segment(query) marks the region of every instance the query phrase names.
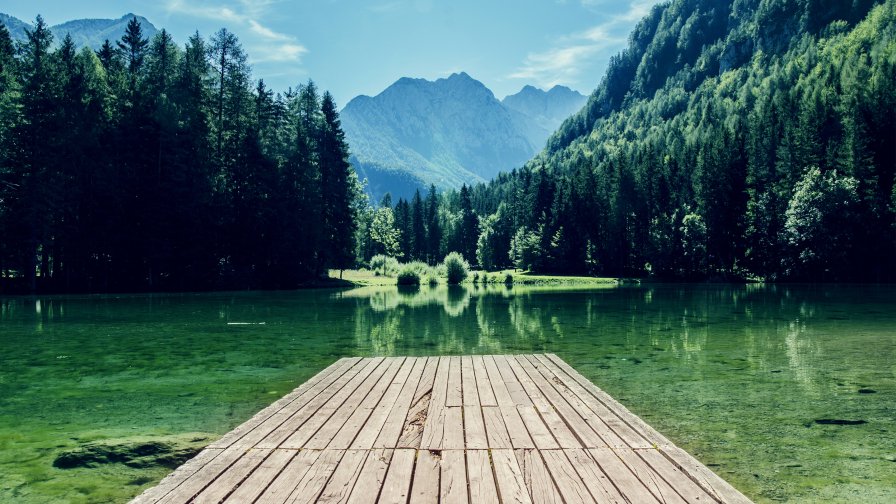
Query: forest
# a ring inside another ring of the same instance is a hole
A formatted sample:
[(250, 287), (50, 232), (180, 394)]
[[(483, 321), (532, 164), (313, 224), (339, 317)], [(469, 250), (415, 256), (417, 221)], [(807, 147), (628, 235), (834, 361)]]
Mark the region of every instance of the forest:
[(361, 187), (348, 161), (348, 151), (333, 98), (328, 92), (321, 93), (312, 81), (278, 95), (252, 79), (246, 55), (237, 37), (223, 28), (207, 41), (197, 33), (181, 48), (164, 29), (148, 41), (134, 18), (120, 41), (106, 41), (100, 50), (77, 49), (69, 37), (57, 42), (39, 15), (25, 43), (13, 44), (6, 28), (0, 25), (0, 277), (0, 288), (14, 292), (89, 292), (277, 288), (294, 288), (326, 274), (327, 269), (353, 266), (356, 215)]
[[(896, 281), (896, 113), (896, 2), (817, 0), (677, 0), (657, 5), (631, 34), (629, 47), (611, 61), (606, 75), (583, 110), (569, 119), (549, 140), (545, 151), (523, 167), (489, 182), (442, 195), (434, 213), (433, 194), (426, 200), (398, 201), (393, 209), (399, 256), (424, 260), (455, 249), (484, 269), (516, 268), (535, 271), (681, 280), (850, 281)], [(384, 219), (362, 219), (361, 230)]]
[(585, 107), (566, 121), (532, 161), (487, 183), (440, 193), (435, 187), (422, 188), (408, 201), (387, 196), (371, 205), (349, 161), (349, 153), (333, 97), (310, 82), (277, 95), (253, 77), (237, 37), (223, 28), (207, 41), (197, 34), (179, 48), (165, 30), (147, 41), (135, 20), (121, 41), (107, 42), (99, 51), (76, 49), (69, 38), (57, 43), (39, 16), (25, 43), (15, 44), (0, 26), (0, 288), (12, 291), (114, 291), (294, 288), (327, 276), (327, 270), (365, 266), (375, 254), (435, 264), (454, 251), (485, 271), (509, 268), (548, 273), (685, 280), (844, 281), (896, 281), (896, 0), (674, 0), (656, 5), (630, 35), (628, 47), (613, 59)]

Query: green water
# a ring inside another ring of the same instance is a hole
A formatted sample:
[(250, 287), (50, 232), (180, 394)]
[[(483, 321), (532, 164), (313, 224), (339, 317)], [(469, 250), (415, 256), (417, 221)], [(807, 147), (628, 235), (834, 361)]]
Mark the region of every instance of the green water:
[[(136, 469), (113, 463), (94, 468), (58, 469), (51, 465), (58, 454), (88, 441), (189, 433), (212, 438), (228, 431), (341, 356), (554, 352), (757, 502), (895, 502), (896, 490), (896, 288), (875, 286), (657, 286), (584, 290), (521, 288), (396, 290), (391, 288), (264, 293), (225, 293), (159, 296), (0, 298), (0, 502), (124, 502), (164, 476), (168, 468)], [(860, 425), (820, 425), (816, 419), (865, 420)]]

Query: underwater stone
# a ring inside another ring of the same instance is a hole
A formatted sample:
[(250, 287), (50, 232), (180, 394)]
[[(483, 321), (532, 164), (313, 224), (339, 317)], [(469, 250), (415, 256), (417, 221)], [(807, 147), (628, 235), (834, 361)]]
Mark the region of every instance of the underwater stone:
[(60, 469), (83, 468), (93, 468), (106, 464), (119, 463), (136, 468), (146, 468), (160, 466), (176, 468), (197, 454), (210, 440), (210, 436), (200, 436), (195, 433), (156, 438), (140, 437), (113, 439), (83, 444), (76, 448), (61, 452), (54, 461), (53, 466)]
[(816, 424), (825, 425), (860, 425), (867, 424), (867, 421), (863, 420), (855, 420), (833, 419), (816, 419), (815, 422)]
[(858, 393), (863, 394), (872, 394), (877, 393), (877, 391), (873, 389), (867, 388), (860, 388), (858, 391)]

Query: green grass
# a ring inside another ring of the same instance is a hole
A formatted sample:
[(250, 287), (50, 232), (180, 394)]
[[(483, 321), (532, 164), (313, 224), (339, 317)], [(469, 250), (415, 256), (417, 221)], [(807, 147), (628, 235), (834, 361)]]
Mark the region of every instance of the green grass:
[[(472, 271), (463, 284), (473, 284), (473, 273), (478, 273), (478, 281), (482, 283), (483, 272), (486, 275), (486, 283), (503, 284), (507, 274), (512, 275), (514, 284), (527, 285), (601, 286), (620, 284), (620, 279), (605, 277), (574, 276), (564, 275), (548, 275), (510, 270), (501, 270), (492, 272)], [(379, 275), (369, 270), (364, 269), (360, 270), (347, 270), (343, 272), (342, 280), (357, 286), (383, 286), (396, 284), (396, 277)], [(339, 279), (339, 270), (330, 270), (330, 278)], [(444, 283), (444, 278), (440, 279)]]

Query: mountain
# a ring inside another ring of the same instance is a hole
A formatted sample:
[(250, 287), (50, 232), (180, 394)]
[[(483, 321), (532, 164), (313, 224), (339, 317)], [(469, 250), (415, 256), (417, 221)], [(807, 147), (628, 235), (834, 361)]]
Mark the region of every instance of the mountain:
[(434, 184), (440, 188), (457, 188), (462, 185), (490, 180), (499, 173), (522, 165), (541, 149), (550, 133), (575, 109), (572, 105), (577, 94), (584, 103), (584, 97), (566, 88), (556, 88), (548, 92), (528, 88), (504, 100), (512, 107), (498, 100), (485, 85), (462, 72), (435, 81), (407, 78), (400, 79), (375, 97), (360, 96), (350, 101), (341, 112), (341, 119), (352, 154), (352, 162), (360, 177), (368, 180), (368, 191), (376, 198), (388, 191), (395, 197), (410, 197), (415, 189)]
[(0, 12), (0, 21), (8, 30), (13, 40), (25, 40), (25, 29), (30, 27), (30, 25), (12, 16)]
[(576, 91), (564, 86), (555, 86), (547, 92), (527, 84), (519, 93), (505, 97), (501, 103), (509, 110), (521, 117), (522, 127), (529, 129), (529, 141), (540, 150), (549, 136), (569, 117), (580, 110), (588, 99)]
[[(140, 22), (144, 37), (151, 38), (158, 32), (157, 28), (144, 17), (129, 13), (117, 19), (82, 19), (69, 21), (50, 27), (57, 45), (67, 34), (71, 36), (76, 46), (87, 46), (98, 50), (105, 40), (116, 41), (121, 39), (124, 34), (127, 23), (134, 17)], [(9, 29), (12, 39), (18, 41), (26, 41), (25, 28), (30, 29), (31, 25), (11, 16), (0, 13), (0, 21)]]
[(475, 189), (477, 212), (502, 237), (485, 256), (507, 258), (509, 250), (517, 255), (518, 267), (615, 276), (654, 276), (683, 279), (732, 279), (745, 277), (807, 281), (893, 281), (896, 277), (896, 239), (896, 148), (896, 42), (896, 0), (673, 0), (656, 4), (631, 33), (628, 47), (609, 62), (606, 73), (584, 107), (564, 122), (548, 141), (545, 150), (519, 170)]

